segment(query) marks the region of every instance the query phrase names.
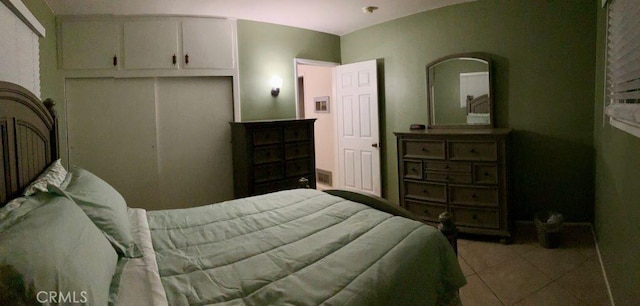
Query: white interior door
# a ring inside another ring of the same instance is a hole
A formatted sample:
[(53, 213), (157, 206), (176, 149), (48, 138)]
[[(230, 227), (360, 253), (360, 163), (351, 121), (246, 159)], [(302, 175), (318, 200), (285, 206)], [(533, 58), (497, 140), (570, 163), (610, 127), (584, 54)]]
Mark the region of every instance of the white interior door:
[(338, 135), (338, 146), (339, 180), (340, 188), (349, 189), (370, 193), (381, 197), (380, 153), (379, 136), (376, 60), (368, 61), (338, 66), (336, 73), (336, 100)]

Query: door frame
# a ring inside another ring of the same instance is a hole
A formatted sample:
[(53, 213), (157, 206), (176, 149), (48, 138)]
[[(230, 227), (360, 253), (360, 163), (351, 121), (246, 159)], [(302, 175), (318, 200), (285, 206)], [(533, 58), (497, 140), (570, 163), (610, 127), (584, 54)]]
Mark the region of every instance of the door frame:
[[(342, 65), (337, 62), (322, 61), (299, 58), (294, 58), (293, 62), (294, 80), (294, 91), (296, 119), (300, 119), (304, 118), (300, 112), (299, 105), (298, 78), (298, 65), (305, 65), (327, 67), (336, 67)], [(338, 138), (337, 129), (336, 112), (332, 110), (331, 114), (334, 124), (333, 141), (335, 145), (335, 149), (333, 153), (334, 165), (338, 165), (339, 161), (338, 156), (338, 148), (337, 144)], [(332, 77), (332, 96), (336, 98), (336, 70), (334, 69)], [(340, 169), (336, 166), (333, 172), (333, 177), (338, 178)], [(331, 188), (340, 188), (339, 181), (334, 179), (333, 184)], [(315, 131), (315, 135), (318, 135), (319, 131)]]

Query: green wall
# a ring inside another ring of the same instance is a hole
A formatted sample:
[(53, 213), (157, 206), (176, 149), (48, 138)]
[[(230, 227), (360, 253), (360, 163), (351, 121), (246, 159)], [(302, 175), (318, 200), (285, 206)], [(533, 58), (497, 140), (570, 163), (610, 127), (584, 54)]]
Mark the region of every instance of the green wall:
[(510, 127), (514, 129), (511, 140), (510, 180), (511, 184), (510, 203), (511, 213), (516, 220), (532, 220), (535, 211), (543, 209), (558, 209), (570, 221), (589, 221), (593, 220), (594, 178), (593, 123), (594, 69), (596, 29), (596, 2), (590, 0), (504, 1), (483, 0), (438, 9), (410, 16), (361, 30), (341, 37), (342, 63), (349, 63), (371, 59), (382, 59), (384, 63), (385, 108), (381, 113), (385, 114), (386, 128), (384, 137), (387, 153), (384, 161), (387, 170), (384, 183), (387, 199), (398, 201), (397, 158), (394, 131), (407, 130), (410, 123), (427, 123), (426, 80), (425, 65), (436, 59), (450, 54), (466, 52), (488, 52), (493, 59), (496, 121), (498, 127)]
[(607, 124), (603, 126), (604, 80), (604, 65), (606, 21), (606, 9), (599, 8), (598, 15), (596, 77), (596, 86), (594, 110), (595, 115), (594, 126), (595, 164), (595, 226), (599, 247), (611, 289), (616, 305), (640, 305), (640, 181), (637, 176), (640, 172), (640, 139)]
[[(295, 94), (294, 85), (296, 81), (293, 70), (294, 66), (294, 58), (299, 58), (332, 62), (340, 62), (340, 37), (333, 35), (297, 28), (266, 23), (243, 20), (237, 20), (239, 61), (241, 113), (242, 121), (265, 119), (272, 119), (295, 118)], [(274, 98), (270, 94), (271, 89), (270, 82), (273, 75), (279, 75), (283, 80), (283, 86), (278, 97)]]

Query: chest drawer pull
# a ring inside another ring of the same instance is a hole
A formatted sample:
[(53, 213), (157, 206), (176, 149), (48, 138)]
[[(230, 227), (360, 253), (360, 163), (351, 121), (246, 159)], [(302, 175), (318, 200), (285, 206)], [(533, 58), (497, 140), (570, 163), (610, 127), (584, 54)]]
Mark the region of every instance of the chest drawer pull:
[(478, 215), (477, 214), (473, 214), (472, 217), (473, 220), (477, 220), (478, 219)]
[(423, 152), (429, 152), (429, 150), (428, 150), (424, 147), (422, 147), (421, 150)]

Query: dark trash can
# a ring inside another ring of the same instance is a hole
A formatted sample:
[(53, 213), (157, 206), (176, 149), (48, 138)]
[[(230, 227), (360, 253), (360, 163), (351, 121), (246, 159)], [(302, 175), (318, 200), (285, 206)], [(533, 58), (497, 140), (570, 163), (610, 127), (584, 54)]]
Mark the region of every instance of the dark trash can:
[(534, 217), (534, 221), (539, 241), (541, 245), (545, 248), (554, 248), (558, 247), (564, 220), (562, 214), (557, 212), (551, 211), (537, 212)]

